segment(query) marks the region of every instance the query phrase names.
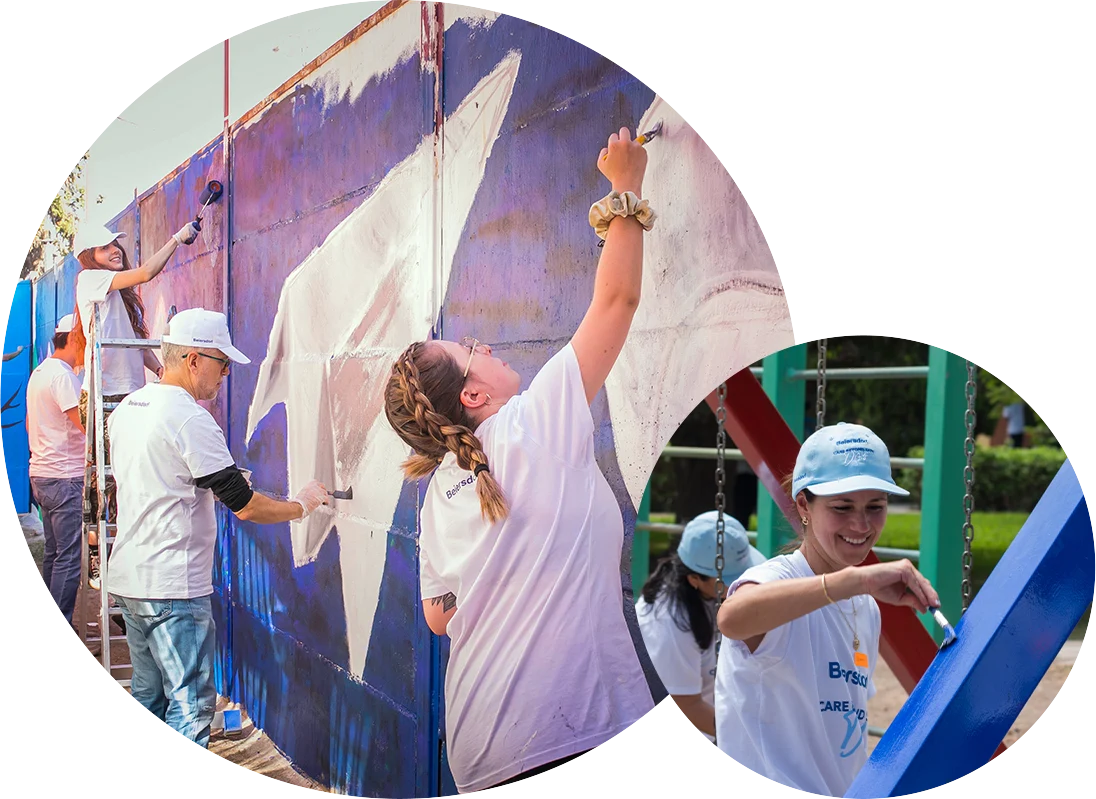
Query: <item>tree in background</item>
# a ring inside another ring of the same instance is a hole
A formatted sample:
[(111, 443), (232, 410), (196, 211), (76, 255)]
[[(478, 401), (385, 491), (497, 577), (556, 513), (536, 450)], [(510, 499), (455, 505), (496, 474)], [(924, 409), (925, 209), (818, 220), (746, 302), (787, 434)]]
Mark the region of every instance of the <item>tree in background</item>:
[(53, 244), (58, 255), (65, 254), (71, 251), (80, 213), (86, 206), (85, 190), (81, 182), (84, 164), (90, 155), (86, 152), (70, 173), (51, 203), (28, 251), (19, 279), (25, 279), (42, 274), (45, 270), (45, 252), (47, 244)]
[[(864, 424), (876, 432), (886, 442), (893, 456), (917, 455), (924, 438), (926, 380), (832, 380), (827, 383), (827, 423), (842, 421)], [(651, 476), (652, 510), (675, 513), (678, 519), (687, 519), (714, 507), (714, 461), (661, 458)], [(827, 339), (827, 361), (829, 368), (852, 368), (898, 366), (922, 366), (928, 363), (928, 345), (896, 338), (865, 336)], [(991, 436), (1003, 406), (1019, 399), (1013, 390), (985, 370), (979, 369), (976, 405), (977, 433)], [(716, 430), (715, 414), (702, 402), (684, 421), (670, 443), (681, 446), (715, 447)], [(757, 482), (728, 463), (727, 492), (728, 512), (744, 522), (753, 509), (752, 493)], [(801, 427), (795, 431), (801, 439), (813, 432), (815, 424), (815, 382), (808, 381)], [(1058, 446), (1051, 433), (1037, 416), (1033, 435), (1036, 445)], [(817, 342), (809, 342), (807, 352), (807, 368), (812, 369), (817, 361)]]

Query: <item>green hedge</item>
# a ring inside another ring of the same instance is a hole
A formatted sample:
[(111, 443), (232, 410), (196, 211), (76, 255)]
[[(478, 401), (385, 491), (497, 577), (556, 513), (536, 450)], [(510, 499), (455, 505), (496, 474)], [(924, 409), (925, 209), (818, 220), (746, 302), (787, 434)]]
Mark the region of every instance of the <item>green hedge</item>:
[[(1006, 511), (1031, 512), (1066, 459), (1063, 450), (1050, 447), (1022, 449), (1007, 447), (978, 447), (975, 452), (974, 463), (975, 470), (974, 499), (975, 508), (984, 511)], [(911, 500), (919, 505), (921, 501), (921, 469), (901, 469), (896, 477), (899, 484), (911, 491)], [(924, 447), (914, 447), (909, 450), (910, 457), (924, 457)]]

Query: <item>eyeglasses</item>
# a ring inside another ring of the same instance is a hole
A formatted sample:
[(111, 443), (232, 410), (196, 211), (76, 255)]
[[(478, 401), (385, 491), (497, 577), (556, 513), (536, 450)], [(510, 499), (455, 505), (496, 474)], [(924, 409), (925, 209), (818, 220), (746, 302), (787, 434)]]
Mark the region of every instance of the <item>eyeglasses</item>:
[(466, 367), (463, 373), (464, 379), (468, 376), (474, 355), (477, 351), (486, 355), (490, 355), (492, 351), (490, 346), (486, 344), (481, 344), (478, 339), (470, 336), (466, 336), (460, 340), (460, 344), (469, 349), (470, 353)]
[(222, 367), (222, 373), (227, 373), (231, 365), (231, 359), (224, 358), (220, 358), (200, 352), (196, 352), (195, 354), (221, 363)]

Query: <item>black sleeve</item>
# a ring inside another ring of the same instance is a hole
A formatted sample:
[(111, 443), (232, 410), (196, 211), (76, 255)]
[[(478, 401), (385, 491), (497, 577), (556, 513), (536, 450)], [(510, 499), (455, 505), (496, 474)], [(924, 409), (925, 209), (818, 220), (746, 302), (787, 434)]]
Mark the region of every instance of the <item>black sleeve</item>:
[(233, 465), (212, 474), (197, 479), (195, 483), (198, 487), (212, 490), (215, 496), (232, 511), (236, 513), (243, 509), (250, 501), (254, 493), (240, 470)]

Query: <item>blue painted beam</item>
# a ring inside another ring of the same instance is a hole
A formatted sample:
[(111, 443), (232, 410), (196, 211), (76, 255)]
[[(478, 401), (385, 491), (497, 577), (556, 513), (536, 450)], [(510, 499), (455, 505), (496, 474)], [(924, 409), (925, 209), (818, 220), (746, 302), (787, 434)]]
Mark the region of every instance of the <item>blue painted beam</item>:
[(847, 797), (890, 797), (926, 790), (949, 782), (979, 768), (989, 760), (1092, 599), (1096, 569), (1091, 522), (1082, 492), (1072, 467), (1067, 460), (957, 626), (958, 640), (936, 657), (848, 791)]

